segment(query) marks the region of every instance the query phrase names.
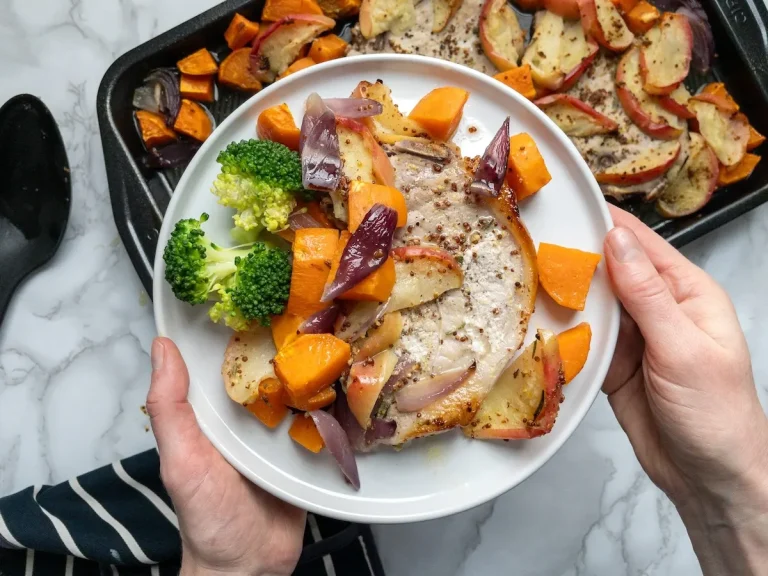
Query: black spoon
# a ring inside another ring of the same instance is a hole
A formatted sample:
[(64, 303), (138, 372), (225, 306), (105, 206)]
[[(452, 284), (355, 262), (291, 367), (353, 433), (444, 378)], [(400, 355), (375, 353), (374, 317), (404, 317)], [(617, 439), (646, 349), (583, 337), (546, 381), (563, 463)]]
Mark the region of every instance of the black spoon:
[(14, 290), (25, 277), (51, 259), (58, 247), (64, 234), (70, 211), (71, 189), (69, 167), (65, 149), (57, 124), (47, 107), (36, 97), (24, 94), (13, 98), (0, 108), (0, 324)]

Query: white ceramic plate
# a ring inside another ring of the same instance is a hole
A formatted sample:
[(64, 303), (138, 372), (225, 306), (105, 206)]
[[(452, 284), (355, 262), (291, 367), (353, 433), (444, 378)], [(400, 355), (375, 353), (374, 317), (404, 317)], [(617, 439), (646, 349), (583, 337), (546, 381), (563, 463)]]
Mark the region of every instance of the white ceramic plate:
[(601, 263), (593, 281), (585, 312), (573, 313), (556, 305), (541, 290), (526, 341), (532, 338), (537, 327), (559, 331), (588, 320), (593, 330), (590, 358), (580, 375), (568, 385), (554, 431), (540, 439), (515, 442), (470, 441), (457, 431), (415, 441), (402, 451), (386, 450), (357, 457), (362, 487), (357, 493), (346, 484), (328, 451), (315, 456), (292, 442), (287, 433), (290, 417), (275, 430), (268, 430), (240, 406), (230, 401), (222, 385), (220, 367), (230, 331), (208, 321), (205, 306), (191, 307), (176, 300), (164, 280), (162, 252), (174, 224), (181, 218), (198, 217), (204, 211), (212, 216), (205, 226), (207, 236), (222, 244), (228, 241), (232, 211), (217, 204), (209, 189), (219, 171), (215, 156), (232, 141), (254, 138), (257, 116), (266, 108), (286, 101), (299, 125), (306, 97), (315, 90), (323, 97), (347, 97), (360, 80), (384, 80), (404, 113), (431, 89), (451, 84), (471, 92), (455, 140), (465, 155), (480, 155), (506, 116), (511, 115), (511, 133), (528, 132), (537, 143), (553, 179), (539, 194), (521, 204), (522, 217), (536, 244), (545, 241), (602, 253), (603, 238), (612, 225), (603, 197), (590, 171), (566, 136), (533, 104), (492, 78), (459, 65), (418, 56), (378, 55), (341, 59), (310, 68), (264, 89), (229, 116), (205, 143), (186, 170), (169, 205), (160, 231), (155, 265), (154, 308), (158, 332), (176, 341), (189, 367), (192, 382), (189, 397), (202, 429), (228, 461), (249, 479), (275, 495), (298, 506), (331, 517), (364, 522), (403, 522), (436, 518), (468, 509), (498, 496), (520, 483), (545, 463), (567, 439), (585, 415), (599, 391), (613, 353), (619, 325), (619, 306), (611, 291), (605, 268)]

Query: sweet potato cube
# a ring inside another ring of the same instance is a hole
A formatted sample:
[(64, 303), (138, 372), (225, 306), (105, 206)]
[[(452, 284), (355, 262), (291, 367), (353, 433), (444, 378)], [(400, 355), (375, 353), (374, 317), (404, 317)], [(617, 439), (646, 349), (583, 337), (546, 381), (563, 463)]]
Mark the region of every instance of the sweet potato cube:
[(507, 181), (508, 185), (515, 193), (519, 201), (536, 193), (551, 180), (551, 176), (539, 151), (533, 139), (526, 133), (521, 133), (510, 137), (510, 153), (508, 162)]
[(290, 437), (301, 446), (314, 453), (318, 453), (324, 448), (324, 442), (317, 429), (312, 418), (304, 413), (297, 413), (294, 416), (289, 432)]
[(244, 47), (253, 41), (259, 33), (259, 24), (248, 19), (237, 12), (233, 18), (224, 35), (226, 41), (228, 46), (231, 50), (236, 50)]
[(321, 63), (343, 57), (346, 53), (349, 45), (341, 38), (334, 34), (329, 34), (314, 40), (309, 51), (309, 57), (313, 59), (316, 63)]
[(177, 62), (177, 67), (182, 74), (186, 74), (194, 76), (206, 76), (214, 74), (218, 71), (218, 66), (215, 60), (211, 54), (207, 49), (203, 48)]
[(536, 97), (536, 90), (534, 86), (531, 73), (531, 69), (529, 63), (494, 75), (493, 77), (519, 93), (526, 98), (533, 99)]
[(294, 73), (312, 66), (316, 64), (316, 63), (312, 58), (308, 57), (302, 57), (293, 62), (282, 74), (278, 76), (278, 80), (284, 78)]
[(721, 165), (718, 175), (717, 183), (718, 187), (726, 186), (748, 178), (752, 173), (761, 159), (757, 154), (746, 153), (742, 160), (735, 165), (730, 167)]
[(348, 197), (348, 223), (350, 232), (354, 232), (363, 220), (366, 215), (375, 204), (379, 203), (394, 209), (398, 214), (397, 227), (405, 226), (407, 222), (407, 205), (404, 197), (400, 191), (393, 187), (358, 181), (350, 182)]
[(286, 345), (277, 352), (274, 361), (275, 372), (284, 386), (290, 402), (294, 403), (309, 399), (335, 382), (347, 368), (351, 353), (350, 345), (330, 334), (303, 334), (291, 343)]
[(278, 142), (295, 151), (299, 150), (300, 131), (296, 124), (291, 112), (286, 103), (270, 107), (260, 113), (257, 122), (257, 131), (259, 138)]
[(174, 124), (174, 129), (178, 132), (190, 137), (201, 142), (205, 141), (209, 137), (213, 130), (211, 118), (202, 106), (184, 97), (181, 101), (180, 110)]
[(214, 88), (214, 75), (204, 76), (193, 76), (182, 73), (180, 81), (180, 93), (182, 97), (203, 102), (213, 102), (215, 93)]
[(363, 0), (317, 0), (318, 4), (321, 8), (324, 14), (329, 17), (334, 19), (345, 18), (358, 14)]
[(266, 0), (262, 13), (262, 21), (277, 21), (286, 16), (297, 14), (313, 14), (322, 15), (323, 13), (320, 7), (315, 0)]
[(284, 312), (283, 314), (272, 317), (271, 326), (272, 337), (276, 348), (278, 350), (295, 340), (299, 335), (298, 329), (305, 319), (305, 318)]
[(462, 117), (463, 109), (469, 97), (469, 93), (463, 89), (451, 86), (434, 89), (420, 100), (409, 114), (409, 118), (418, 123), (432, 138), (445, 141), (452, 137)]
[(307, 317), (327, 307), (331, 304), (320, 302), (331, 267), (332, 260), (336, 252), (339, 236), (339, 230), (324, 228), (304, 228), (296, 231), (293, 246), (293, 266), (289, 299), (286, 308), (286, 313)]
[(308, 399), (294, 402), (291, 401), (287, 394), (284, 396), (285, 400), (284, 400), (290, 407), (307, 412), (308, 411), (317, 410), (330, 405), (336, 400), (336, 392), (333, 387), (328, 387)]
[(572, 381), (575, 376), (582, 370), (585, 364), (589, 353), (592, 333), (590, 325), (586, 322), (583, 322), (559, 334), (557, 337), (561, 358), (563, 365), (564, 376), (566, 384)]
[(747, 146), (747, 151), (751, 151), (759, 146), (765, 141), (766, 137), (760, 133), (750, 124), (749, 130), (749, 138)]
[(256, 401), (246, 406), (248, 410), (269, 428), (275, 428), (283, 419), (289, 410), (283, 400), (284, 391), (283, 386), (278, 379), (271, 378), (264, 381), (259, 384), (259, 395)]
[(627, 26), (634, 35), (643, 35), (655, 25), (661, 19), (661, 14), (657, 8), (644, 0), (640, 0), (632, 9), (625, 13), (625, 19)]
[(262, 89), (262, 84), (253, 74), (250, 67), (250, 62), (251, 48), (242, 48), (231, 52), (222, 62), (218, 74), (218, 80), (221, 84), (238, 90), (247, 91), (258, 91)]
[(138, 122), (142, 139), (147, 149), (150, 149), (154, 147), (161, 146), (177, 139), (177, 135), (172, 129), (167, 126), (163, 117), (157, 114), (142, 110), (136, 111), (136, 118)]
[(562, 306), (575, 310), (583, 311), (593, 275), (601, 259), (601, 255), (561, 246), (541, 242), (537, 256), (540, 284), (553, 300)]

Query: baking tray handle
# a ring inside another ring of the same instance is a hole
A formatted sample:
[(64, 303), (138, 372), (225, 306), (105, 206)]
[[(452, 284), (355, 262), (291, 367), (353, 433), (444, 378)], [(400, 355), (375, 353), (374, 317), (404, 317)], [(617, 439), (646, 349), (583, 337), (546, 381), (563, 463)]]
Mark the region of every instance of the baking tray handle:
[(731, 39), (742, 54), (749, 67), (753, 72), (758, 83), (764, 99), (768, 99), (768, 33), (765, 28), (768, 21), (768, 8), (763, 0), (710, 0), (709, 4), (717, 11), (719, 17)]

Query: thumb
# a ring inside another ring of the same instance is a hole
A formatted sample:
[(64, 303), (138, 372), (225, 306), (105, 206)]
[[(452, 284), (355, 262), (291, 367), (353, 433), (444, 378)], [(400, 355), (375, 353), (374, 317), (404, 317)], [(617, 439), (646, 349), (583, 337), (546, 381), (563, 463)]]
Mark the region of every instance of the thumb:
[(641, 245), (636, 235), (628, 228), (616, 227), (607, 234), (605, 241), (606, 264), (617, 296), (636, 323), (649, 346), (659, 341), (674, 342), (674, 333), (690, 321), (678, 305), (668, 287), (656, 269)]
[(152, 378), (146, 406), (157, 443), (161, 459), (185, 458), (189, 448), (199, 441), (202, 435), (193, 410), (187, 399), (189, 387), (189, 374), (185, 363), (177, 347), (170, 339), (159, 337), (154, 340), (151, 350)]

